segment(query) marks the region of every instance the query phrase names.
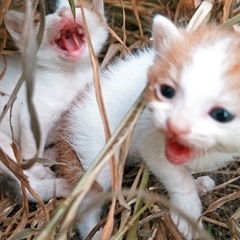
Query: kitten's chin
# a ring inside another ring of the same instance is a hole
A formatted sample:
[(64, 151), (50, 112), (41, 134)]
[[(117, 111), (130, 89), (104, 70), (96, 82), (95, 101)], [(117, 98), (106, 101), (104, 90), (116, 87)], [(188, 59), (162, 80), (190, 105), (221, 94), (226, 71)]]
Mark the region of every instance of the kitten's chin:
[(178, 164), (178, 165), (187, 163), (188, 162), (192, 160), (196, 156), (196, 152), (192, 149), (186, 146), (182, 145), (173, 139), (166, 138), (165, 154), (168, 161), (174, 164)]

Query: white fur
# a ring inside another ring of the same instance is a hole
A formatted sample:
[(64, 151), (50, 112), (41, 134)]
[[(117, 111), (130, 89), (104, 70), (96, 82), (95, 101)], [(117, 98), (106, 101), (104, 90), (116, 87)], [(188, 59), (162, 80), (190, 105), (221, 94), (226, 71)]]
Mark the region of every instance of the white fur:
[[(63, 24), (70, 19), (73, 23), (73, 16), (69, 4), (67, 0), (61, 0), (58, 8), (55, 13), (46, 16), (46, 27), (40, 49), (37, 54), (34, 91), (33, 96), (33, 102), (39, 121), (41, 133), (41, 141), (39, 157), (43, 157), (43, 152), (49, 132), (51, 131), (63, 112), (66, 111), (69, 105), (76, 95), (79, 92), (85, 87), (87, 83), (93, 81), (93, 73), (87, 41), (85, 36), (84, 50), (82, 52), (80, 58), (74, 59), (60, 56), (59, 51), (54, 50), (50, 44), (54, 37), (60, 30)], [(30, 120), (27, 106), (26, 97), (25, 85), (23, 84), (13, 105), (11, 122), (14, 134), (14, 141), (20, 145), (21, 154), (24, 159), (32, 158), (36, 153), (36, 148), (34, 139), (30, 127)], [(30, 184), (43, 200), (47, 200), (53, 196), (56, 183), (56, 196), (60, 197), (68, 195), (67, 185), (62, 183), (64, 179), (56, 179), (51, 170), (36, 162), (33, 167), (23, 172), (29, 177)], [(98, 15), (85, 7), (84, 11), (86, 16), (88, 28), (95, 53), (98, 54), (108, 36), (103, 16), (102, 21)], [(7, 56), (7, 70), (3, 78), (0, 82), (0, 90), (5, 93), (11, 94), (22, 72), (21, 63), (21, 57), (11, 56)], [(10, 11), (6, 14), (5, 21), (8, 30), (12, 35), (17, 45), (21, 48), (20, 42), (24, 16), (20, 13), (14, 11)], [(16, 159), (10, 146), (12, 140), (12, 136), (9, 121), (9, 111), (0, 125), (0, 146), (12, 159)], [(83, 21), (80, 8), (76, 8), (76, 20), (83, 25)], [(0, 109), (2, 109), (10, 96), (0, 96)], [(11, 175), (13, 174), (2, 164), (0, 164), (0, 169)], [(1, 61), (1, 69), (3, 69), (3, 61)], [(104, 9), (99, 9), (102, 13)], [(28, 197), (33, 200), (31, 196)]]
[[(220, 123), (210, 117), (208, 113), (214, 106), (221, 106), (233, 112), (231, 92), (225, 92), (226, 80), (223, 75), (230, 62), (224, 66), (227, 60), (226, 48), (232, 44), (233, 39), (227, 37), (211, 45), (207, 44), (194, 50), (191, 61), (186, 64), (177, 81), (179, 86), (172, 82), (170, 78), (166, 79), (166, 83), (176, 88), (176, 96), (170, 100), (160, 96), (161, 101), (150, 101), (147, 108), (143, 113), (138, 122), (134, 132), (129, 154), (139, 154), (145, 161), (152, 172), (163, 184), (169, 193), (171, 203), (177, 207), (195, 221), (200, 217), (202, 208), (198, 193), (201, 194), (211, 190), (214, 186), (214, 182), (209, 177), (199, 178), (195, 182), (191, 175), (190, 171), (214, 170), (227, 164), (237, 152), (236, 147), (240, 142), (239, 122), (237, 118), (228, 123)], [(129, 109), (146, 85), (148, 68), (153, 64), (154, 56), (156, 60), (160, 57), (164, 58), (159, 50), (166, 51), (171, 41), (179, 41), (181, 35), (173, 24), (163, 17), (155, 17), (153, 26), (154, 50), (142, 51), (138, 55), (130, 56), (124, 61), (120, 60), (111, 65), (101, 75), (103, 97), (111, 130), (114, 131)], [(77, 102), (69, 109), (69, 113), (66, 117), (67, 122), (63, 129), (65, 132), (63, 136), (71, 145), (78, 154), (83, 167), (87, 169), (105, 143), (105, 137), (101, 118), (95, 96), (94, 88), (92, 86), (83, 100)], [(187, 146), (205, 151), (204, 154), (182, 165), (174, 165), (165, 157), (165, 135), (168, 131), (166, 122), (171, 118), (173, 123), (179, 127), (190, 127), (190, 133), (179, 138)], [(192, 239), (194, 234), (191, 225), (177, 212), (172, 207), (170, 210), (171, 216), (179, 229), (188, 240)], [(101, 186), (106, 190), (110, 188), (110, 182), (109, 165), (103, 168), (97, 179)], [(79, 224), (79, 228), (84, 238), (87, 234), (86, 229), (91, 229), (97, 223), (89, 219), (88, 226)], [(173, 66), (170, 73), (171, 77), (178, 73), (178, 69)], [(158, 30), (165, 38), (163, 44), (160, 36)], [(85, 203), (80, 208), (84, 209)], [(94, 209), (89, 216), (95, 211)]]

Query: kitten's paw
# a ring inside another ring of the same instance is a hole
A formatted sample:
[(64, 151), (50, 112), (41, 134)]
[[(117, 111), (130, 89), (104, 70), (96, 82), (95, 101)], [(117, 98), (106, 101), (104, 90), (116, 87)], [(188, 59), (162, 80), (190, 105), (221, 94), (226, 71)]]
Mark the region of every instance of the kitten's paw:
[[(28, 178), (30, 185), (32, 188), (39, 196), (43, 201), (49, 201), (51, 198), (56, 197), (62, 198), (63, 196), (64, 198), (68, 197), (71, 191), (71, 189), (68, 184), (66, 180), (61, 178), (50, 179), (46, 179), (40, 180), (36, 178), (33, 176), (32, 176)], [(36, 202), (35, 198), (27, 191), (28, 196), (28, 200), (35, 202)]]
[(203, 177), (198, 177), (198, 178), (194, 180), (199, 195), (202, 196), (208, 192), (213, 191), (211, 190), (215, 187), (215, 183), (214, 180), (213, 180), (208, 176), (201, 176)]
[(199, 221), (200, 216), (201, 216), (202, 207), (196, 188), (188, 192), (184, 192), (172, 195), (171, 200), (172, 205), (170, 208), (170, 214), (173, 221), (176, 225), (179, 230), (187, 240), (192, 240), (195, 235), (196, 235), (196, 231), (195, 230), (197, 224), (198, 228), (202, 229), (202, 225), (201, 221)]
[[(186, 240), (190, 240), (195, 239), (196, 236), (197, 238), (197, 233), (194, 229), (193, 224), (197, 224), (196, 223), (197, 220), (188, 221), (181, 217), (178, 213), (172, 212), (171, 213), (171, 217), (173, 221)], [(198, 230), (202, 230), (203, 228), (202, 222), (200, 221), (198, 225)]]

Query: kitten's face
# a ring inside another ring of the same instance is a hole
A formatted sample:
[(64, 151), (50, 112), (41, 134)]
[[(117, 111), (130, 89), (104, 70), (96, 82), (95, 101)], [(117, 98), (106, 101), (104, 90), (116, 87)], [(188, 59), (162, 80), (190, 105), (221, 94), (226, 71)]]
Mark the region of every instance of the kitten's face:
[[(61, 0), (58, 8), (55, 13), (46, 16), (46, 28), (44, 37), (41, 46), (39, 54), (39, 58), (46, 58), (50, 51), (53, 58), (63, 60), (63, 61), (74, 62), (87, 58), (89, 59), (89, 45), (87, 39), (87, 34), (85, 29), (83, 17), (79, 5), (76, 9), (76, 17), (75, 21), (68, 2), (67, 0)], [(98, 54), (103, 45), (106, 40), (108, 34), (106, 28), (105, 19), (103, 15), (103, 9), (97, 9), (97, 6), (94, 5), (96, 1), (93, 1), (93, 5), (86, 6), (84, 9), (88, 29), (95, 53)], [(95, 9), (100, 12), (101, 13), (96, 13)]]
[[(55, 63), (59, 65), (71, 65), (76, 62), (87, 60), (89, 63), (89, 45), (87, 40), (87, 36), (80, 6), (76, 7), (76, 17), (75, 21), (68, 2), (67, 0), (59, 0), (58, 4), (55, 4), (57, 7), (54, 13), (48, 14), (45, 19), (45, 30), (40, 49), (37, 55), (38, 60), (38, 64), (48, 66)], [(84, 6), (84, 11), (89, 33), (95, 53), (98, 54), (108, 35), (105, 20), (103, 13), (103, 1), (92, 0), (92, 5)], [(5, 21), (5, 25), (19, 47), (21, 50), (20, 38), (21, 40), (21, 32), (24, 19), (23, 14), (14, 11), (10, 11), (6, 14)], [(39, 29), (37, 25), (36, 30)]]
[(210, 151), (215, 151), (235, 154), (240, 152), (240, 84), (239, 80), (240, 72), (240, 58), (238, 53), (240, 50), (240, 44), (239, 35), (232, 33), (220, 32), (214, 28), (209, 29), (206, 27), (191, 33), (178, 32), (175, 37), (163, 45), (156, 43), (159, 39), (155, 36), (155, 48), (160, 47), (161, 55), (156, 57), (154, 66), (149, 69), (149, 85), (146, 97), (148, 102), (148, 106), (152, 111), (152, 115), (154, 124), (166, 137), (165, 153), (168, 160), (176, 164), (182, 164), (188, 162), (198, 155), (206, 154)]

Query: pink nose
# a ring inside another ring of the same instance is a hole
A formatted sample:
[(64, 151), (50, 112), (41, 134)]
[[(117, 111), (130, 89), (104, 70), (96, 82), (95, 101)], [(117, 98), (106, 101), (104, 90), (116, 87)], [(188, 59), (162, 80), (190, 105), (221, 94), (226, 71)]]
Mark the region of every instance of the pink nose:
[(167, 130), (169, 131), (170, 135), (178, 136), (188, 134), (190, 131), (190, 126), (188, 121), (185, 120), (187, 119), (175, 118), (169, 118), (167, 121)]
[(72, 13), (69, 7), (62, 7), (62, 8), (59, 13), (59, 16), (64, 17), (68, 15), (72, 14)]

